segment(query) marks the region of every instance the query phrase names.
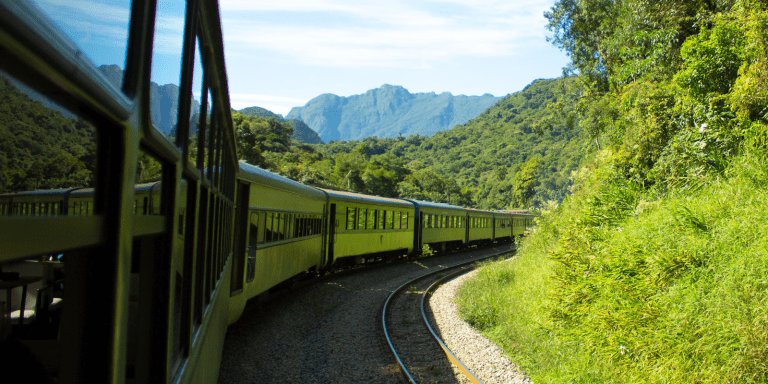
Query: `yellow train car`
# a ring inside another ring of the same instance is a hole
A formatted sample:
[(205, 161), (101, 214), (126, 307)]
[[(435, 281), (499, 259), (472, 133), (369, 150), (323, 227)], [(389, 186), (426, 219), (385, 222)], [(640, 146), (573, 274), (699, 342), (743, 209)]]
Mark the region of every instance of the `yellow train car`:
[(512, 219), (510, 215), (506, 213), (498, 211), (493, 212), (494, 222), (493, 224), (494, 228), (494, 242), (507, 242), (512, 241), (513, 237), (512, 232)]
[(322, 189), (327, 194), (329, 207), (328, 244), (328, 259), (333, 266), (356, 264), (370, 260), (397, 257), (410, 254), (414, 251), (415, 208), (413, 203), (404, 200)]
[[(15, 104), (15, 113), (6, 117), (14, 135), (55, 147), (60, 142), (84, 150), (72, 160), (89, 162), (71, 175), (46, 151), (31, 152), (30, 164), (52, 165), (37, 168), (39, 180), (26, 179), (7, 190), (17, 191), (43, 185), (63, 188), (58, 193), (41, 192), (29, 202), (18, 194), (16, 203), (0, 197), (0, 269), (19, 273), (0, 273), (0, 297), (27, 290), (29, 298), (0, 304), (0, 349), (5, 351), (3, 365), (16, 368), (3, 370), (3, 382), (116, 383), (209, 383), (217, 380), (222, 347), (229, 316), (236, 177), (238, 170), (217, 0), (196, 0), (174, 4), (152, 1), (35, 2), (28, 0), (0, 0), (0, 85), (6, 102)], [(157, 103), (155, 88), (160, 81), (179, 86), (163, 103)], [(14, 311), (25, 315), (31, 309), (36, 319), (26, 327), (9, 323)], [(173, 125), (162, 128), (156, 119), (158, 104)], [(163, 182), (160, 190), (156, 185), (136, 185), (146, 179)], [(97, 26), (83, 30), (71, 26), (74, 22)], [(45, 294), (52, 285), (62, 296)], [(167, 69), (164, 78), (154, 76)], [(44, 271), (53, 268), (58, 277)]]
[(324, 244), (323, 227), (327, 198), (325, 193), (241, 161), (238, 177), (238, 196), (235, 233), (235, 263), (230, 296), (230, 322), (234, 322), (242, 313), (246, 301), (293, 277), (306, 272), (319, 272), (324, 262)]
[(456, 206), (419, 200), (410, 200), (416, 204), (420, 223), (419, 239), (420, 249), (422, 245), (428, 245), (433, 249), (441, 251), (463, 247), (466, 243), (467, 230), (466, 232), (467, 214), (466, 209)]
[(471, 245), (476, 244), (486, 244), (492, 242), (494, 238), (494, 229), (493, 222), (494, 216), (492, 212), (472, 209), (467, 209), (467, 244)]

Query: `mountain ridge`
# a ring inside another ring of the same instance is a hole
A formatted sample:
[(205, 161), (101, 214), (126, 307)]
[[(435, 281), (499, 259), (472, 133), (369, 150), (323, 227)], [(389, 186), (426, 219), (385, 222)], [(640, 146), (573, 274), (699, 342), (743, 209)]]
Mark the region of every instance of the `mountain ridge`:
[(302, 107), (294, 107), (285, 118), (298, 118), (318, 133), (323, 140), (327, 142), (334, 140), (355, 140), (373, 136), (380, 137), (393, 137), (416, 134), (429, 136), (467, 122), (495, 104), (500, 98), (487, 93), (480, 96), (453, 95), (449, 92), (410, 93), (404, 86), (385, 84), (380, 87), (369, 90), (362, 94), (349, 96), (340, 96), (329, 93), (322, 94), (314, 98)]

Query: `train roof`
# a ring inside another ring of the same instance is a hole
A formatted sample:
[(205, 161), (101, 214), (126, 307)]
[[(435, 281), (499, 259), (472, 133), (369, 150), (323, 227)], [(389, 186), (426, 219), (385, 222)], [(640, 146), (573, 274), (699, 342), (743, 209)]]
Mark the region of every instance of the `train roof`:
[(240, 170), (238, 178), (254, 183), (290, 192), (315, 198), (322, 200), (326, 200), (326, 195), (321, 191), (315, 188), (308, 186), (253, 165), (240, 160), (239, 164)]
[(401, 199), (368, 195), (350, 192), (325, 189), (319, 189), (326, 193), (327, 193), (330, 198), (341, 200), (370, 204), (387, 205), (411, 208), (415, 207), (412, 202)]
[(43, 189), (28, 191), (23, 191), (0, 194), (0, 197), (13, 197), (36, 196), (44, 196), (65, 194), (82, 188), (57, 188), (55, 189)]
[(462, 207), (457, 206), (444, 203), (440, 203), (421, 200), (415, 199), (403, 199), (405, 200), (413, 202), (422, 207), (441, 209), (457, 210), (461, 211), (465, 211), (466, 209)]
[(514, 215), (519, 216), (527, 216), (534, 217), (539, 216), (527, 210), (499, 210), (501, 211), (497, 211), (497, 212)]

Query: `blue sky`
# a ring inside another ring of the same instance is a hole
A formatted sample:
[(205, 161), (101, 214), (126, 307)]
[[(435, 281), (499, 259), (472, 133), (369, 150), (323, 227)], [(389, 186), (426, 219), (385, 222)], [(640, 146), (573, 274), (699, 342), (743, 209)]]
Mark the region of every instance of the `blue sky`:
[[(554, 5), (554, 0), (397, 0), (375, 1), (351, 0), (220, 0), (225, 52), (232, 106), (236, 109), (259, 106), (284, 115), (293, 107), (303, 105), (312, 98), (324, 93), (346, 96), (362, 93), (385, 84), (400, 85), (412, 92), (450, 92), (454, 94), (479, 95), (486, 93), (501, 96), (518, 91), (535, 79), (557, 77), (568, 61), (567, 56), (548, 43), (543, 13)], [(37, 0), (40, 7), (52, 16), (55, 23), (78, 44), (95, 64), (118, 64), (123, 67), (129, 0)], [(183, 27), (184, 2), (160, 0), (152, 79), (160, 84), (179, 83), (179, 57)]]

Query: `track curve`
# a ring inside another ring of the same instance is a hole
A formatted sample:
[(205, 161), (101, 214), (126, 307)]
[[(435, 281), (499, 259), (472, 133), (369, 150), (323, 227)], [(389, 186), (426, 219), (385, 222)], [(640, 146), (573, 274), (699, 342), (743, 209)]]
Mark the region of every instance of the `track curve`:
[[(431, 283), (422, 293), (420, 304), (420, 310), (423, 324), (429, 332), (429, 336), (440, 348), (448, 360), (459, 368), (471, 383), (483, 384), (450, 350), (431, 326), (424, 306), (432, 292), (444, 282), (473, 270), (476, 262), (505, 255), (515, 251), (511, 250), (479, 259), (442, 268), (419, 276), (403, 284), (391, 293), (384, 304), (381, 314), (381, 323), (386, 341), (395, 360), (402, 374), (407, 381), (415, 384), (419, 382), (419, 377), (423, 377), (431, 371), (440, 370), (428, 361), (423, 361), (419, 355), (431, 355), (422, 351), (406, 352), (415, 356), (404, 359), (401, 351), (410, 349), (405, 345), (398, 353), (395, 338), (406, 338), (412, 342), (411, 336), (404, 336), (410, 331), (392, 329), (407, 328), (412, 324), (408, 319), (403, 320), (403, 325), (388, 326), (388, 319), (395, 304), (396, 299), (408, 288), (410, 293), (418, 289), (417, 286), (425, 286), (424, 282)], [(430, 278), (455, 269), (459, 269), (446, 276), (442, 276), (433, 282)], [(420, 381), (432, 381), (428, 376)], [(409, 364), (403, 360), (412, 360)], [(409, 369), (408, 365), (412, 365), (413, 369)], [(420, 371), (415, 374), (412, 370)], [(425, 338), (418, 338), (423, 342)]]

